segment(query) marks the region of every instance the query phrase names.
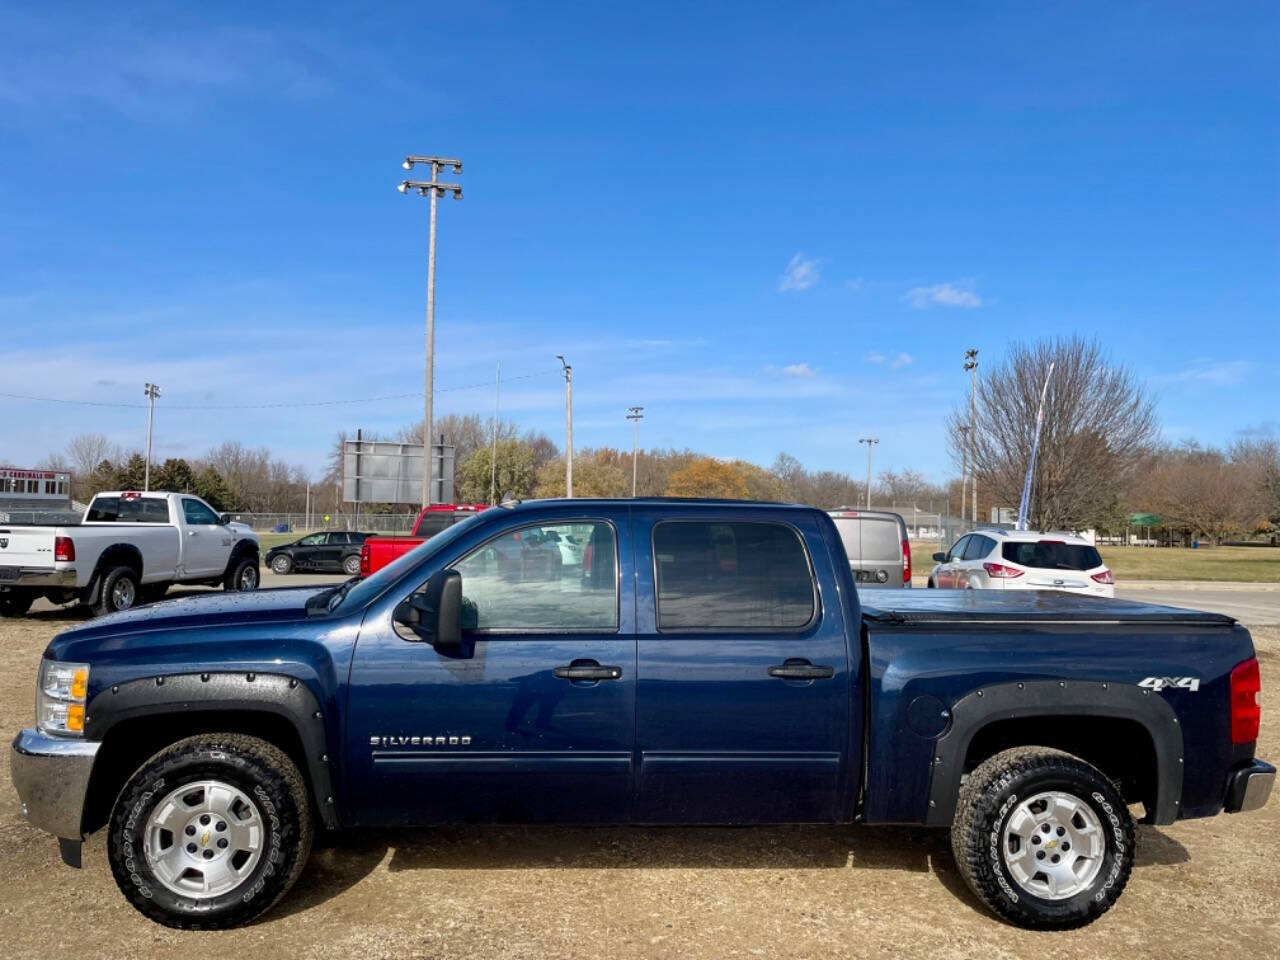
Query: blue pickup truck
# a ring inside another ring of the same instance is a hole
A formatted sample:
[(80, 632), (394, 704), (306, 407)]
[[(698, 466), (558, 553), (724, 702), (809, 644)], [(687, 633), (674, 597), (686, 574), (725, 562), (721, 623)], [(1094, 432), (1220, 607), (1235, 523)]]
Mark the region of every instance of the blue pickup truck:
[[(79, 866), (83, 836), (106, 826), (109, 863), (121, 891), (145, 916), (174, 927), (215, 929), (246, 923), (283, 897), (305, 866), (315, 830), (472, 821), (663, 824), (845, 823), (919, 824), (948, 829), (960, 871), (981, 900), (1012, 923), (1054, 929), (1090, 922), (1116, 902), (1134, 865), (1135, 817), (1154, 824), (1259, 808), (1270, 795), (1275, 769), (1254, 757), (1260, 718), (1260, 677), (1249, 632), (1226, 616), (1059, 593), (883, 591), (860, 599), (834, 521), (819, 509), (771, 504), (653, 499), (540, 501), (490, 509), (457, 524), (368, 578), (337, 585), (182, 599), (105, 617), (58, 635), (39, 664), (36, 724), (13, 741), (11, 771), (28, 821), (58, 837), (65, 862)], [(584, 549), (554, 567), (530, 561), (533, 545), (570, 538)]]

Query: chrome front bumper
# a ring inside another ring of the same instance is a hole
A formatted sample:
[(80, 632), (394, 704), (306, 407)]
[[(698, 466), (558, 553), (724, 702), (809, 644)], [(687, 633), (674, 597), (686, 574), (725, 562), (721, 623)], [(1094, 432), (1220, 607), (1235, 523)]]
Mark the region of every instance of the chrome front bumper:
[(81, 823), (91, 774), (100, 742), (47, 736), (29, 727), (21, 731), (13, 740), (11, 754), (11, 778), (20, 798), (23, 817), (31, 824), (64, 840), (73, 840), (78, 844), (82, 838)]

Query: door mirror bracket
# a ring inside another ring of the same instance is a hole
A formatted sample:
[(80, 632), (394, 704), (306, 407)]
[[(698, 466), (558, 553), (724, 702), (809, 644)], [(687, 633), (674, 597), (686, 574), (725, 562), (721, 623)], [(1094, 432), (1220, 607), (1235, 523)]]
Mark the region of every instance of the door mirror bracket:
[(425, 587), (397, 605), (393, 614), (393, 622), (406, 628), (418, 638), (435, 646), (452, 648), (461, 645), (462, 579), (458, 571), (450, 569), (438, 572), (429, 579)]

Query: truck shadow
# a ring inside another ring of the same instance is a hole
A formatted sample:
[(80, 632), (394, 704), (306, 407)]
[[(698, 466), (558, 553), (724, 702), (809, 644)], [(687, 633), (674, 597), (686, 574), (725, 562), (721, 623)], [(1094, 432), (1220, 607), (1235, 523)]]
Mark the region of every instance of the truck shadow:
[[(985, 909), (967, 887), (951, 854), (948, 831), (895, 827), (864, 828), (847, 826), (695, 827), (591, 827), (455, 825), (429, 829), (360, 831), (330, 835), (319, 842), (297, 886), (271, 917), (306, 911), (353, 887), (385, 861), (390, 872), (430, 870), (581, 869), (629, 870), (650, 869), (771, 869), (884, 870), (934, 874), (943, 888), (976, 910)], [(1136, 868), (1187, 862), (1191, 856), (1179, 842), (1154, 827), (1139, 826)]]

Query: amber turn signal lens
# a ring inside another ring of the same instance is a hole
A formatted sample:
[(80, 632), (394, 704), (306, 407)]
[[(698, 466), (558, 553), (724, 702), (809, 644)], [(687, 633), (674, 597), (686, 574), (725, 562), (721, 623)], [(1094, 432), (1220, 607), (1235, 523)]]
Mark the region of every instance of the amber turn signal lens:
[(85, 708), (82, 704), (70, 704), (67, 709), (66, 718), (66, 730), (76, 732), (82, 732), (84, 728)]

